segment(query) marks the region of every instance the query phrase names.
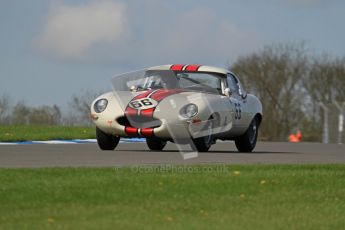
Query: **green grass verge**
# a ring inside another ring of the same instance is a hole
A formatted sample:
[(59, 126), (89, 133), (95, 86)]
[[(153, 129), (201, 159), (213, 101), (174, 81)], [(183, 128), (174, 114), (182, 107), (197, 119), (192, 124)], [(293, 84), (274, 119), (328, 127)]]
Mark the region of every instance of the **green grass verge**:
[(72, 127), (58, 126), (36, 125), (0, 125), (0, 142), (22, 141), (41, 140), (48, 140), (57, 139), (61, 140), (74, 139), (82, 139), (95, 138), (95, 131), (94, 127)]
[(104, 168), (100, 169), (86, 168), (9, 169), (0, 169), (0, 229), (151, 229), (313, 229), (343, 229), (345, 225), (345, 165), (246, 165), (242, 166), (177, 166), (168, 170), (162, 167), (129, 168)]

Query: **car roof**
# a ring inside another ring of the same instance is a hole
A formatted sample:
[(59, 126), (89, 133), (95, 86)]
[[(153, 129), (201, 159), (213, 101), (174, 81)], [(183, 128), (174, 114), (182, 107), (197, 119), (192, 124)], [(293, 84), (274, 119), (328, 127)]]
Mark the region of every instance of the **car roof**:
[(163, 65), (151, 67), (146, 70), (171, 70), (175, 71), (192, 72), (204, 72), (217, 73), (225, 75), (229, 73), (231, 73), (232, 72), (224, 68), (217, 67), (204, 65), (189, 64), (171, 64), (169, 65)]

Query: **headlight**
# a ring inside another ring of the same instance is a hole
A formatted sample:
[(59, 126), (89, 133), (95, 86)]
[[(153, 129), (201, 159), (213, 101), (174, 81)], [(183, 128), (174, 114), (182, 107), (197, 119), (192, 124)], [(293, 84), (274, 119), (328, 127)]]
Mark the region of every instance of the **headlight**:
[(197, 116), (198, 111), (198, 107), (194, 104), (189, 104), (187, 105), (186, 105), (182, 111), (183, 111), (183, 114), (182, 115), (189, 118), (194, 117), (196, 114)]
[(108, 103), (107, 99), (100, 99), (94, 103), (94, 108), (95, 112), (99, 113), (103, 112), (106, 108)]

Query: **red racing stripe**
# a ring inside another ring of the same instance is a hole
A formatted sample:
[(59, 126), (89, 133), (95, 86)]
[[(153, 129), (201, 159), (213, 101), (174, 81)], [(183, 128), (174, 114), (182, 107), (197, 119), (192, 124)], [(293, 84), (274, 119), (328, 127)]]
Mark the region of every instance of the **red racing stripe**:
[[(172, 95), (177, 94), (184, 91), (181, 89), (160, 89), (153, 92), (152, 91), (152, 90), (136, 96), (130, 101), (135, 100), (140, 98), (144, 98), (150, 95), (150, 97), (159, 103), (161, 101), (165, 98)], [(133, 109), (128, 104), (125, 111), (125, 115), (129, 120), (131, 116), (132, 117), (140, 116), (148, 118), (152, 118), (156, 107), (151, 108), (147, 109), (140, 110)], [(126, 126), (125, 131), (129, 136), (138, 136), (138, 129), (133, 127), (127, 127)], [(140, 133), (146, 133), (142, 135), (149, 135), (150, 132), (152, 132), (147, 129), (144, 129), (144, 131)], [(138, 115), (139, 110), (140, 112)]]
[(140, 115), (147, 117), (152, 117), (153, 115), (154, 108), (149, 108), (151, 109), (145, 109), (140, 111)]
[(154, 135), (153, 128), (142, 128), (140, 131), (142, 136), (146, 137), (150, 137)]
[(185, 71), (189, 71), (194, 72), (199, 70), (197, 69), (199, 69), (201, 65), (188, 65), (185, 69)]
[(148, 96), (153, 90), (149, 90), (145, 92), (136, 96), (134, 98), (133, 97), (131, 101), (134, 100), (144, 98)]
[(183, 91), (182, 89), (172, 89), (170, 90), (159, 90), (153, 94), (152, 93), (151, 98), (157, 101), (158, 102), (159, 102), (163, 99), (171, 95), (179, 93)]
[(139, 136), (138, 132), (138, 128), (131, 127), (127, 126), (126, 128), (125, 126), (125, 131), (128, 136)]
[[(178, 89), (161, 89), (157, 90), (150, 95), (150, 97), (158, 102), (171, 95), (179, 93), (183, 91), (184, 90)], [(128, 106), (127, 107), (125, 111), (125, 114), (127, 117), (132, 116), (136, 116), (153, 117), (153, 114), (156, 108), (152, 108), (140, 110), (140, 114), (138, 114), (138, 110), (132, 108)], [(136, 97), (131, 100), (139, 99)], [(149, 94), (145, 94), (145, 96), (148, 96)], [(141, 94), (142, 95), (137, 95), (139, 96), (143, 95)]]
[(137, 110), (134, 109), (128, 106), (127, 107), (125, 111), (125, 115), (128, 116), (135, 116), (137, 114)]
[(171, 66), (170, 69), (170, 70), (177, 71), (182, 71), (184, 66), (185, 65), (179, 64), (175, 64)]
[[(132, 108), (128, 105), (127, 106), (124, 113), (125, 113), (125, 116), (132, 116), (137, 115), (137, 110), (136, 110)], [(153, 90), (149, 90), (143, 93), (138, 95), (131, 99), (132, 100), (130, 101), (135, 100), (147, 97), (152, 91)]]

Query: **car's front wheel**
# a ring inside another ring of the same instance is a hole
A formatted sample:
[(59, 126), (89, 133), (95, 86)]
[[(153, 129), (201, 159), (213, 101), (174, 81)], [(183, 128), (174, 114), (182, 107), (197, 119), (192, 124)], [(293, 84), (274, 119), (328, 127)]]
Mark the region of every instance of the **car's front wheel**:
[(239, 152), (252, 152), (256, 145), (258, 133), (259, 122), (257, 118), (258, 117), (254, 117), (249, 127), (245, 133), (241, 136), (236, 139), (235, 140), (235, 144)]
[(149, 147), (150, 150), (159, 151), (164, 150), (162, 149), (166, 146), (167, 142), (158, 138), (146, 138), (146, 142), (148, 147)]
[(203, 137), (193, 139), (193, 142), (197, 151), (200, 152), (207, 152), (210, 148), (211, 146), (214, 142), (212, 135), (212, 132), (214, 124), (213, 120), (209, 120), (205, 128), (207, 132), (207, 135)]
[(109, 134), (106, 133), (101, 130), (97, 127), (96, 128), (96, 135), (98, 146), (103, 150), (114, 150), (118, 144), (120, 139), (120, 137)]

